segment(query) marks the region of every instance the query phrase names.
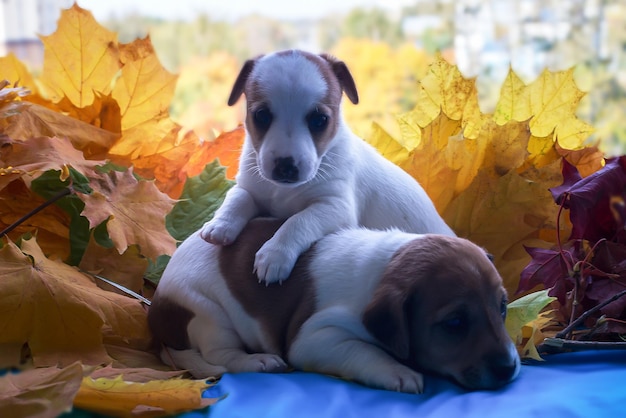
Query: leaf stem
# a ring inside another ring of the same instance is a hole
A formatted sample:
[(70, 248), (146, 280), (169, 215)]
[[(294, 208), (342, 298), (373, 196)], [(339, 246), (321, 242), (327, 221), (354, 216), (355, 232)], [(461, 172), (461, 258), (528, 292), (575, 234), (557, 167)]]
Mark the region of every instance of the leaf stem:
[(73, 189), (70, 187), (64, 189), (59, 192), (50, 199), (29, 212), (0, 232), (0, 236), (5, 236), (16, 228), (25, 221), (31, 217), (35, 215), (44, 209), (57, 201), (62, 198), (73, 193)]
[(565, 329), (556, 334), (555, 338), (563, 338), (569, 334), (574, 328), (580, 324), (590, 316), (605, 306), (618, 299), (626, 295), (626, 290), (623, 290), (610, 298), (597, 305), (585, 312), (579, 317), (574, 321), (569, 324)]

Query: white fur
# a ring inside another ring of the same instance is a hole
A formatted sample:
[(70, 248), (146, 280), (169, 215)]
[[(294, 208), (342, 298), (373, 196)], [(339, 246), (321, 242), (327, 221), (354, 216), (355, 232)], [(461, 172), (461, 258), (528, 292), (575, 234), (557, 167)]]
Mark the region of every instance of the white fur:
[[(423, 390), (423, 377), (421, 373), (395, 359), (386, 345), (369, 332), (364, 323), (364, 313), (380, 289), (380, 282), (392, 257), (413, 240), (430, 240), (432, 236), (406, 233), (397, 230), (379, 231), (363, 229), (347, 229), (329, 235), (318, 241), (309, 256), (306, 279), (312, 281), (315, 300), (312, 313), (302, 324), (289, 347), (284, 361), (281, 357), (283, 347), (275, 346), (258, 319), (249, 315), (245, 307), (232, 295), (219, 267), (219, 247), (205, 242), (196, 232), (179, 247), (168, 265), (159, 284), (157, 295), (174, 301), (195, 314), (186, 329), (191, 349), (184, 350), (164, 349), (161, 358), (170, 365), (189, 370), (198, 379), (228, 372), (281, 372), (287, 369), (286, 361), (297, 369), (326, 373), (357, 381), (368, 386), (417, 394)], [(494, 327), (500, 327), (500, 335), (506, 335), (503, 320), (496, 315), (497, 321), (481, 316), (495, 305), (495, 312), (499, 310), (498, 296), (490, 294), (467, 301), (464, 293), (450, 298), (446, 306), (456, 307), (468, 303), (486, 303), (487, 308), (476, 310), (471, 338), (463, 339), (463, 354), (476, 368), (476, 385), (495, 386), (489, 373), (491, 362), (500, 361), (487, 355), (495, 348), (504, 349), (503, 359), (516, 368), (511, 379), (519, 373), (519, 358), (510, 338), (494, 337)], [(429, 364), (430, 370), (459, 379), (463, 371), (455, 364), (459, 356), (453, 355)], [(442, 292), (442, 288), (429, 283), (432, 277), (419, 277), (420, 270), (414, 270), (415, 280), (423, 285), (418, 292), (429, 299), (428, 291)], [(436, 314), (428, 312), (432, 317), (412, 318), (412, 324), (427, 330), (438, 329)], [(454, 253), (446, 255), (451, 265), (455, 264)], [(420, 260), (404, 259), (410, 265)], [(478, 286), (481, 292), (493, 288)], [(450, 350), (449, 346), (442, 346), (440, 350)], [(483, 263), (491, 266), (484, 255)], [(462, 282), (465, 276), (453, 279)], [(459, 344), (454, 340), (455, 349)]]
[[(352, 133), (339, 113), (339, 129), (320, 156), (304, 119), (326, 94), (327, 86), (316, 65), (296, 52), (290, 55), (270, 55), (259, 60), (249, 77), (259, 83), (264, 98), (275, 117), (258, 150), (253, 145), (250, 128), (246, 126), (246, 137), (242, 151), (236, 185), (229, 191), (223, 204), (201, 231), (202, 238), (214, 244), (227, 245), (233, 242), (250, 219), (261, 214), (287, 220), (280, 229), (256, 254), (255, 267), (259, 279), (269, 283), (283, 280), (288, 277), (298, 257), (316, 241), (326, 235), (342, 228), (360, 226), (372, 229), (384, 229), (393, 227), (409, 232), (455, 235), (441, 218), (428, 196), (418, 182), (401, 169), (380, 155), (375, 149)], [(274, 162), (277, 157), (292, 157), (301, 174), (300, 182), (286, 185), (270, 180)], [(252, 109), (259, 104), (248, 102), (248, 108)]]

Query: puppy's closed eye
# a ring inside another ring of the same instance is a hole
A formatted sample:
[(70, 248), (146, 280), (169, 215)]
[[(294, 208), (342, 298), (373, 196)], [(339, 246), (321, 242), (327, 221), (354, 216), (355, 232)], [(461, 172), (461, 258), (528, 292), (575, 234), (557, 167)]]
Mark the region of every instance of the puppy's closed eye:
[(468, 333), (469, 329), (469, 321), (466, 314), (458, 312), (451, 315), (439, 323), (439, 328), (446, 333), (458, 337), (463, 337)]

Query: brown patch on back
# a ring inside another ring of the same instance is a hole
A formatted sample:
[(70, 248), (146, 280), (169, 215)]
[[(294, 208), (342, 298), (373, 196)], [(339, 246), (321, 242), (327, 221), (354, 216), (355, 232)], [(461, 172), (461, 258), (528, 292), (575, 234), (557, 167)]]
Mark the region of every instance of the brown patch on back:
[(265, 219), (254, 219), (246, 227), (235, 242), (231, 245), (221, 248), (219, 255), (219, 267), (232, 295), (239, 301), (246, 312), (260, 323), (273, 348), (285, 356), (291, 343), (296, 336), (301, 326), (313, 313), (315, 307), (314, 288), (311, 278), (308, 274), (308, 266), (313, 250), (310, 249), (299, 258), (289, 278), (281, 284), (276, 283), (268, 286), (259, 282), (253, 268), (255, 255), (258, 250), (274, 234), (284, 221)]
[(191, 319), (195, 316), (192, 311), (174, 301), (166, 296), (160, 297), (158, 289), (154, 296), (147, 315), (148, 325), (155, 339), (160, 343), (178, 350), (190, 349), (190, 344), (189, 337), (187, 333), (187, 327)]

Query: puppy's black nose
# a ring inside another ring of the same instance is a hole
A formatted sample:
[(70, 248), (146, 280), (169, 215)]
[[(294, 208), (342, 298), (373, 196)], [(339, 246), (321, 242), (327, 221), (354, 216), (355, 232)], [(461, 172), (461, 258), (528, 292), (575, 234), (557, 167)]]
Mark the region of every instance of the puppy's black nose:
[(492, 374), (497, 381), (501, 383), (506, 383), (510, 381), (513, 377), (517, 368), (517, 364), (507, 359), (506, 364), (504, 361), (496, 362), (490, 366), (490, 370)]
[(279, 182), (288, 183), (293, 183), (298, 181), (299, 177), (299, 170), (297, 166), (295, 166), (294, 161), (292, 157), (284, 157), (275, 159), (275, 166), (272, 172), (272, 179)]

